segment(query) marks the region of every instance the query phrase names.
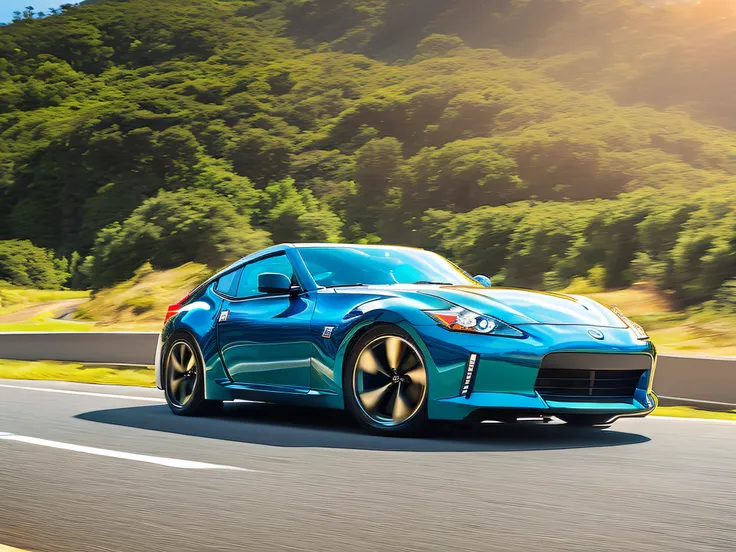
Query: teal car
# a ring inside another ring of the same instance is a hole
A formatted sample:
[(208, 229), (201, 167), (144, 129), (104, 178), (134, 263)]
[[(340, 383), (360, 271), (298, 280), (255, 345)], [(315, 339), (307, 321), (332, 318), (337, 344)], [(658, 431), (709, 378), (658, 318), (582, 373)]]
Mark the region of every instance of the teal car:
[(430, 420), (471, 421), (557, 418), (574, 425), (600, 426), (624, 416), (646, 416), (658, 402), (652, 388), (657, 352), (643, 329), (616, 310), (586, 297), (491, 286), (487, 276), (472, 277), (445, 258), (426, 250), (379, 245), (283, 244), (249, 255), (213, 276), (168, 310), (156, 354), (156, 380), (174, 414), (199, 415), (221, 408), (223, 401), (241, 399), (349, 410), (364, 427), (383, 434), (417, 434)]

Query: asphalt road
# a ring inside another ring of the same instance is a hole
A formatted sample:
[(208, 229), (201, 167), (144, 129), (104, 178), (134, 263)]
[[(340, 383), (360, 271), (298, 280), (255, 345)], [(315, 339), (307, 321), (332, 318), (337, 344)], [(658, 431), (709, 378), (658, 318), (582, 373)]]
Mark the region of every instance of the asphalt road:
[[(580, 430), (553, 424), (484, 425), (474, 429), (439, 427), (436, 439), (387, 439), (362, 434), (340, 413), (279, 408), (253, 403), (234, 404), (218, 419), (188, 419), (173, 417), (154, 390), (0, 380), (0, 544), (36, 551), (198, 551), (223, 550), (346, 551), (380, 550), (433, 551), (475, 550), (482, 551), (736, 551), (736, 424), (655, 419), (618, 421), (610, 430)], [(41, 391), (36, 386), (65, 392)]]

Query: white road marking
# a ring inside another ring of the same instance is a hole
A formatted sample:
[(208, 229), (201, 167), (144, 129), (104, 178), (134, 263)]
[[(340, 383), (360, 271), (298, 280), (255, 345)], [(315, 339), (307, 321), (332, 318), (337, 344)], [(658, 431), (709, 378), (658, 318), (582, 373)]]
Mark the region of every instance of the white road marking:
[(91, 396), (93, 396), (118, 399), (160, 403), (166, 403), (165, 399), (161, 398), (126, 395), (121, 395), (104, 393), (77, 391), (50, 388), (26, 386), (1, 384), (0, 387), (45, 392)]
[(7, 433), (0, 433), (0, 440), (13, 441), (82, 453), (141, 462), (149, 463), (173, 468), (203, 470), (220, 470), (256, 472), (255, 470), (224, 465), (213, 464), (170, 458), (144, 455), (72, 444)]

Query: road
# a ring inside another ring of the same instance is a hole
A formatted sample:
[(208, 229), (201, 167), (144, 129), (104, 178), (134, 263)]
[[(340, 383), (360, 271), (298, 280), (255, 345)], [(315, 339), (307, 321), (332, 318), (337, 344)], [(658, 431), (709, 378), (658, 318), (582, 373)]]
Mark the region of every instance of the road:
[(80, 305), (88, 301), (85, 297), (84, 298), (72, 299), (53, 301), (38, 303), (15, 312), (0, 316), (0, 323), (10, 323), (25, 322), (30, 320), (34, 317), (48, 311), (52, 311), (54, 316), (59, 319), (65, 319), (70, 317)]
[(621, 420), (608, 430), (580, 430), (554, 424), (485, 425), (476, 428), (440, 427), (435, 439), (388, 439), (363, 434), (341, 413), (280, 408), (256, 403), (234, 403), (217, 419), (186, 419), (172, 416), (156, 390), (0, 380), (0, 544), (34, 551), (213, 551), (217, 550), (282, 551), (512, 551), (736, 551), (736, 428), (735, 424), (659, 419)]

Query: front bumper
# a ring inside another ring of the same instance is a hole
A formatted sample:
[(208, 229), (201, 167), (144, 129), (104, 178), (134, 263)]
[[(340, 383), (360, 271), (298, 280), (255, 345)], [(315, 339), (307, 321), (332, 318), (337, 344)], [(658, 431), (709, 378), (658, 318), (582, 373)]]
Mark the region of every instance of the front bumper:
[[(656, 364), (656, 352), (651, 342), (638, 340), (628, 328), (600, 328), (605, 337), (602, 341), (593, 339), (588, 332), (591, 326), (566, 326), (534, 325), (522, 327), (527, 337), (519, 339), (452, 332), (438, 326), (424, 326), (416, 328), (429, 356), (427, 360), (430, 376), (428, 414), (431, 419), (458, 420), (481, 418), (500, 419), (494, 415), (510, 417), (516, 415), (547, 416), (573, 414), (609, 415), (613, 418), (629, 416), (645, 416), (657, 406), (657, 398), (651, 388)], [(652, 358), (650, 368), (644, 372), (630, 397), (600, 398), (588, 396), (554, 397), (542, 396), (534, 389), (544, 356), (557, 352), (646, 355)], [(477, 355), (472, 391), (467, 395), (462, 395), (469, 355)]]
[(468, 399), (461, 397), (440, 400), (435, 405), (433, 418), (448, 420), (468, 420), (477, 421), (540, 416), (562, 416), (572, 414), (608, 415), (613, 418), (646, 416), (656, 408), (659, 400), (654, 392), (645, 393), (644, 403), (638, 400), (609, 402), (569, 401), (546, 401), (537, 394), (533, 396), (502, 393), (475, 393)]

